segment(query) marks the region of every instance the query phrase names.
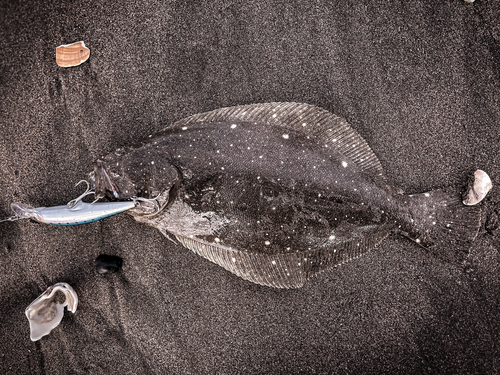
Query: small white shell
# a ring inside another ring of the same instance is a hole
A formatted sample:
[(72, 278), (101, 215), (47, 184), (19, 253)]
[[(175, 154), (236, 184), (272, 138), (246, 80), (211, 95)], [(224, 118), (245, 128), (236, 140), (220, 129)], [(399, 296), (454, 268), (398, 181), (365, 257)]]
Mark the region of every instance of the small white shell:
[[(64, 307), (67, 306), (67, 309), (73, 313), (75, 313), (78, 303), (78, 298), (72, 287), (66, 283), (57, 283), (49, 288), (29, 305), (26, 310), (25, 313), (30, 323), (31, 339), (33, 341), (37, 341), (42, 337), (49, 334), (51, 330), (58, 326), (61, 321), (64, 314)], [(61, 291), (65, 297), (64, 303), (59, 303), (56, 301), (57, 291)]]
[(71, 67), (79, 65), (86, 61), (90, 55), (90, 49), (88, 49), (83, 41), (79, 41), (74, 43), (60, 46), (56, 48), (56, 62), (58, 66), (65, 67)]
[(467, 195), (464, 197), (463, 204), (468, 206), (475, 205), (482, 201), (485, 197), (492, 187), (492, 182), (490, 178), (487, 173), (481, 170), (477, 170), (474, 174), (474, 180), (470, 183)]

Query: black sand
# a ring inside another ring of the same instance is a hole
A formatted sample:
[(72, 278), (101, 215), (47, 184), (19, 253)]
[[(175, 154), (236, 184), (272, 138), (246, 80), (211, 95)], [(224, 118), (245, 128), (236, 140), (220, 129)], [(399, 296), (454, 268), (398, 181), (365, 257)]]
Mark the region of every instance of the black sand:
[[(317, 105), (347, 119), (378, 155), (390, 179), (408, 194), (449, 186), (461, 189), (476, 168), (485, 169), (499, 187), (500, 146), (500, 2), (477, 0), (473, 5), (460, 0), (366, 1), (270, 1), (144, 2), (123, 1), (67, 2), (0, 4), (0, 217), (10, 216), (9, 203), (16, 201), (37, 206), (63, 205), (82, 191), (72, 186), (87, 174), (96, 158), (144, 137), (188, 115), (226, 106), (271, 101), (297, 101)], [(124, 215), (78, 227), (52, 227), (27, 221), (0, 223), (0, 373), (14, 374), (329, 373), (499, 373), (500, 367), (499, 335), (500, 331), (500, 232), (482, 232), (472, 247), (467, 268), (444, 263), (403, 237), (391, 236), (366, 256), (318, 276), (298, 290), (276, 290), (248, 283)], [(76, 314), (66, 313), (59, 327), (36, 343), (31, 342), (24, 309), (51, 284), (67, 281), (81, 298)], [(90, 60), (75, 68), (59, 68), (55, 63), (55, 46), (83, 40), (91, 50)], [(94, 267), (94, 258), (103, 253), (124, 258), (122, 271), (99, 276)], [(489, 202), (500, 200), (494, 187)]]

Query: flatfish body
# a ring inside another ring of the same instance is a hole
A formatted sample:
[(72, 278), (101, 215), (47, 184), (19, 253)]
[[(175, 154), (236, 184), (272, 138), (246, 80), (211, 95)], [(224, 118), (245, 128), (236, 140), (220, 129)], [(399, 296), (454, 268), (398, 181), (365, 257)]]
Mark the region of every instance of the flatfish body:
[(460, 252), (476, 236), (480, 221), (480, 207), (462, 207), (459, 198), (439, 190), (407, 197), (389, 184), (379, 161), (365, 141), (342, 119), (318, 107), (296, 103), (266, 103), (225, 108), (193, 116), (175, 123), (137, 146), (119, 150), (98, 161), (92, 176), (98, 194), (126, 198), (136, 195), (151, 198), (160, 195), (161, 211), (155, 214), (141, 208), (132, 213), (137, 220), (157, 228), (167, 236), (173, 235), (186, 247), (244, 279), (260, 284), (280, 288), (294, 288), (302, 286), (307, 279), (321, 271), (343, 263), (367, 253), (393, 231), (402, 233), (426, 248), (457, 246), (448, 253)]

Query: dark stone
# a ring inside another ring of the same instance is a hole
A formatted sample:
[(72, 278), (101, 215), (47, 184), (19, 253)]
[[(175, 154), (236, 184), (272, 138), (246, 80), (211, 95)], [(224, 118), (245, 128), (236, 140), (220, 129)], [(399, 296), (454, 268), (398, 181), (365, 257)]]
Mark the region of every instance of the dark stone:
[(122, 266), (123, 261), (121, 257), (102, 254), (97, 257), (95, 261), (96, 269), (98, 273), (103, 274), (110, 272), (116, 272), (120, 270)]

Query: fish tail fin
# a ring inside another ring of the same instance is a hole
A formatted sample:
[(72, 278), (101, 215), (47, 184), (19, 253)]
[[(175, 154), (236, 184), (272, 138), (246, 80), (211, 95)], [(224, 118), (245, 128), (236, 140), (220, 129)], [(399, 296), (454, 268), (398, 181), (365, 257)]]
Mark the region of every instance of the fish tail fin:
[(477, 236), (481, 225), (481, 206), (464, 206), (460, 194), (444, 190), (435, 190), (425, 193), (406, 196), (409, 206), (411, 226), (412, 229), (404, 234), (420, 245), (428, 249), (440, 259), (454, 263), (462, 263), (469, 254), (471, 243)]

